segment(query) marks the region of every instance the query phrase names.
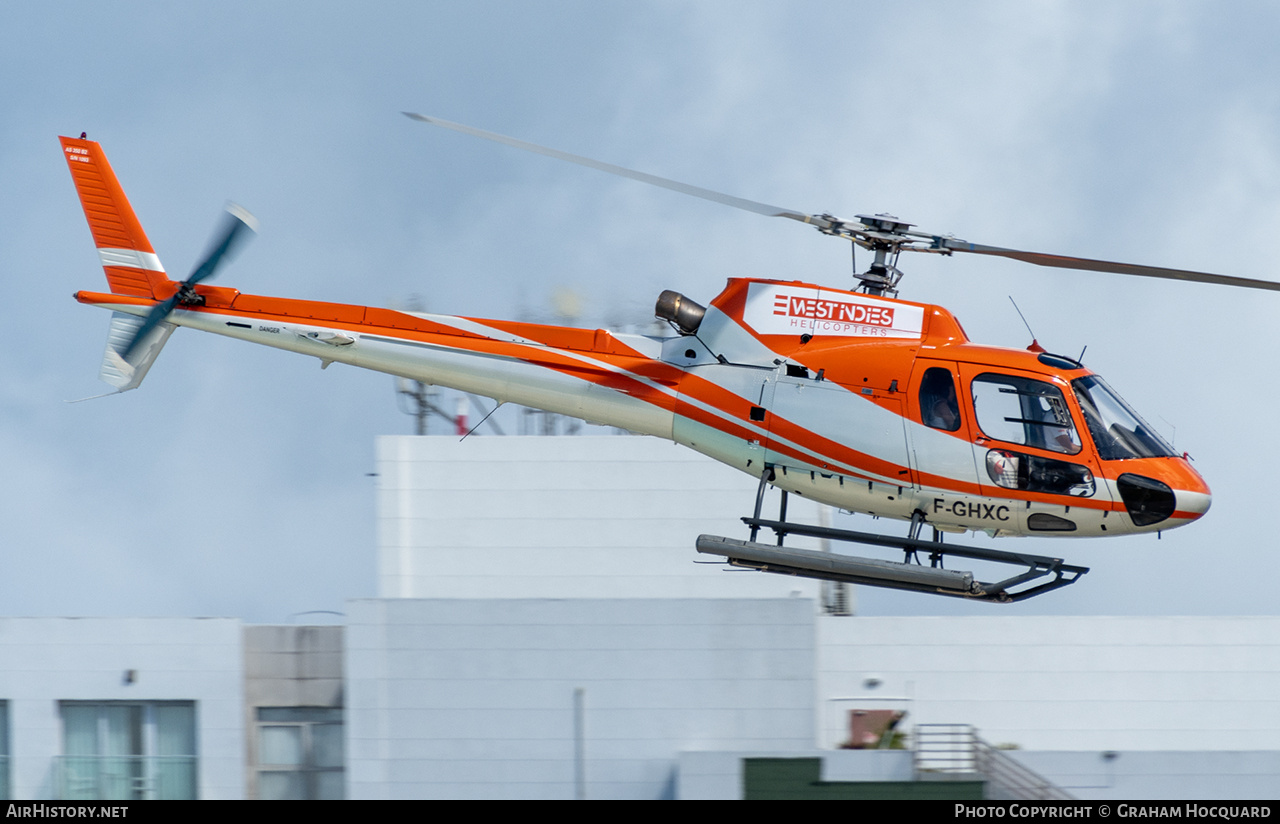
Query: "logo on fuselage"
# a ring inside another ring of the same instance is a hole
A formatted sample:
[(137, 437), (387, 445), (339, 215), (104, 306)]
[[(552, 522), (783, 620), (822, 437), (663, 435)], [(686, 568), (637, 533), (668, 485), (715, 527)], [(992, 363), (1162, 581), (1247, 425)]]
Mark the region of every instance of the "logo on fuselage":
[(923, 308), (834, 290), (763, 283), (752, 283), (749, 289), (744, 321), (761, 334), (827, 334), (850, 337), (920, 338), (923, 318)]
[(854, 302), (815, 298), (806, 298), (792, 295), (780, 294), (775, 297), (774, 314), (796, 319), (825, 320), (854, 324), (874, 325), (888, 327), (893, 327), (894, 311), (892, 307), (870, 306)]

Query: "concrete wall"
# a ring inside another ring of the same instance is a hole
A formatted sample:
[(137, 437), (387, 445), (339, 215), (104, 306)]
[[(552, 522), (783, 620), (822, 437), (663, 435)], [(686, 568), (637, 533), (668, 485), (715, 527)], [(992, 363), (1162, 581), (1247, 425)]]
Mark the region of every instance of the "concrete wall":
[(1012, 752), (1008, 754), (1080, 799), (1097, 800), (1168, 799), (1185, 800), (1273, 799), (1280, 796), (1280, 752), (1245, 752), (1209, 751), (1160, 752), (1106, 751), (1102, 752)]
[(980, 736), (994, 744), (1009, 743), (1025, 750), (1149, 750), (1218, 751), (1280, 749), (1280, 617), (1054, 617), (1009, 615), (988, 617), (818, 618), (818, 642), (821, 744), (828, 747), (840, 741), (848, 709), (907, 709), (907, 723), (962, 723), (977, 726)]
[[(793, 594), (817, 595), (818, 582), (748, 571), (725, 572), (723, 565), (694, 551), (696, 536), (707, 533), (745, 539), (749, 533), (739, 519), (752, 513), (758, 481), (669, 441), (637, 436), (527, 437), (383, 437), (378, 438), (378, 596), (424, 598), (787, 597)], [(791, 495), (788, 515), (795, 520), (819, 523), (819, 505)], [(768, 517), (776, 516), (777, 492), (769, 497)], [(802, 538), (787, 542), (804, 547)]]
[(816, 751), (806, 752), (683, 752), (679, 754), (679, 799), (684, 800), (737, 800), (743, 797), (743, 761), (748, 758), (793, 757), (813, 757), (822, 759), (821, 777), (824, 782), (904, 782), (913, 780), (912, 752), (900, 750), (864, 750)]
[[(670, 798), (676, 795), (676, 754), (686, 750), (808, 751), (813, 745), (813, 604), (803, 599), (743, 600), (510, 600), (500, 601), (391, 599), (350, 601), (347, 641), (348, 790), (351, 798), (505, 798), (568, 799), (576, 796), (577, 757), (581, 753), (586, 798)], [(575, 692), (582, 690), (582, 746), (576, 742)]]
[(257, 798), (257, 768), (259, 763), (256, 714), (259, 707), (314, 707), (343, 708), (343, 626), (261, 626), (244, 627), (245, 695), (244, 727), (246, 731), (245, 782), (249, 798)]
[[(1004, 753), (1080, 800), (1230, 800), (1275, 798), (1280, 792), (1280, 752), (1042, 752), (1012, 751)], [(912, 753), (905, 751), (815, 751), (808, 753), (725, 752), (689, 752), (680, 754), (679, 798), (691, 800), (732, 800), (742, 798), (744, 758), (809, 756), (822, 759), (821, 777), (824, 782), (900, 782), (913, 780)]]

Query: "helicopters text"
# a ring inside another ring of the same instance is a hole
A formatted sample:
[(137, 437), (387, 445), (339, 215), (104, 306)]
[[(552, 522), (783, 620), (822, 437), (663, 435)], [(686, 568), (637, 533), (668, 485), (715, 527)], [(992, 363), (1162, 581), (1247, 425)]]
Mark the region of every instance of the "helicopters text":
[[(872, 250), (876, 259), (856, 292), (796, 281), (732, 278), (706, 308), (671, 290), (661, 294), (655, 312), (675, 333), (662, 337), (250, 295), (204, 283), (241, 239), (253, 218), (235, 207), (213, 252), (184, 283), (168, 278), (97, 142), (60, 138), (111, 292), (77, 292), (76, 300), (114, 311), (101, 377), (119, 392), (137, 387), (175, 327), (184, 326), (373, 370), (675, 441), (751, 475), (787, 493), (798, 494), (842, 509), (911, 522), (910, 538), (884, 541), (913, 555), (924, 548), (940, 569), (941, 532), (983, 531), (994, 536), (1112, 536), (1171, 529), (1199, 519), (1210, 507), (1210, 490), (1199, 474), (1098, 376), (1076, 360), (1038, 349), (1016, 350), (974, 344), (946, 308), (896, 299), (899, 251), (992, 253), (1036, 263), (1267, 288), (1276, 285), (1221, 276), (1027, 253), (928, 235), (890, 216), (860, 216), (856, 222), (781, 210), (418, 115), (411, 117), (772, 216), (801, 220)], [(703, 546), (699, 548), (760, 569), (997, 600), (1014, 600), (1010, 580), (998, 585), (909, 584), (877, 582), (875, 572), (815, 574), (801, 561), (743, 560), (747, 555)], [(1032, 572), (1063, 575), (1061, 560), (1016, 555)], [(751, 532), (764, 525), (781, 535), (805, 530), (760, 518), (759, 495)], [(923, 525), (934, 527), (934, 542), (916, 540)]]

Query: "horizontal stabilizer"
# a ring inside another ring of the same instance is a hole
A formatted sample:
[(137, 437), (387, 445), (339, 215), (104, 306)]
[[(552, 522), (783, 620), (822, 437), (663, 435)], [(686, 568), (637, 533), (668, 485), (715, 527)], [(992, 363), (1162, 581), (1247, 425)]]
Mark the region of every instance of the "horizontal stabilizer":
[(144, 323), (144, 318), (119, 312), (113, 312), (99, 378), (120, 392), (128, 391), (139, 386), (175, 328), (173, 324), (162, 322), (153, 327), (134, 347), (127, 360), (121, 354), (134, 338)]

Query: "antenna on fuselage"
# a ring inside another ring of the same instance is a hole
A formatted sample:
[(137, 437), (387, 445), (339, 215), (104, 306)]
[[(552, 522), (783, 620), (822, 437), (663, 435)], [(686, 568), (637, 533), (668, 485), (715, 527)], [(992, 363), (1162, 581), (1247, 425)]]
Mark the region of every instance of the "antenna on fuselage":
[(1009, 298), (1019, 316), (1022, 320), (1032, 338), (1032, 342), (1030, 348), (1028, 349), (1035, 350), (1040, 348), (1035, 334), (1028, 322), (1013, 298), (1010, 294)]

